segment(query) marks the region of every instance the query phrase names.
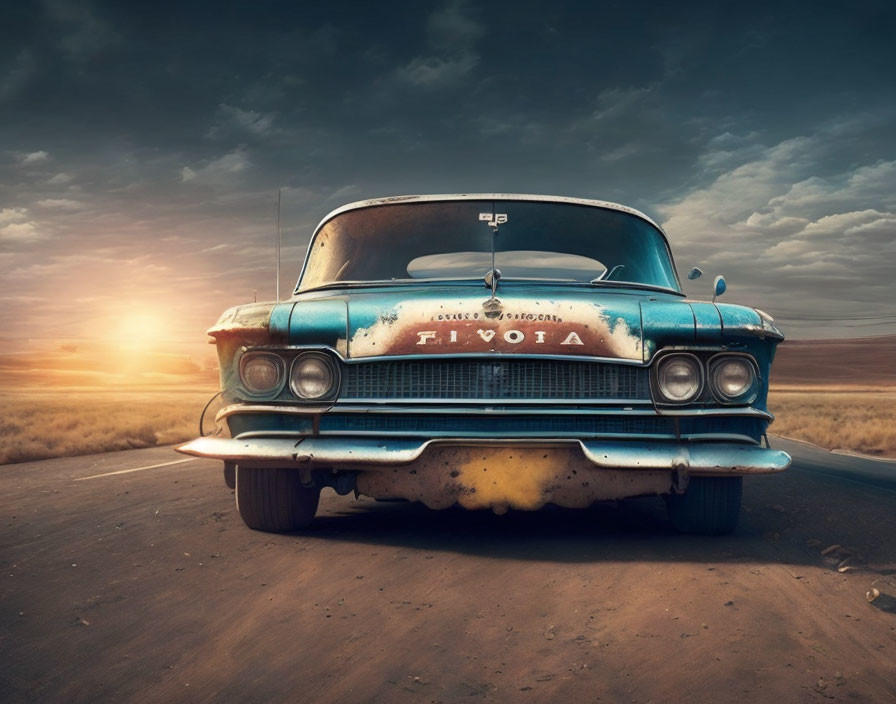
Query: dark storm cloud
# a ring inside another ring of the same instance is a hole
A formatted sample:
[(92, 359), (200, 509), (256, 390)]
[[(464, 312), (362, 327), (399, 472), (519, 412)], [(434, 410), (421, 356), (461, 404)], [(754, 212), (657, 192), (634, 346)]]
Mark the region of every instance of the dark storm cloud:
[(887, 3), (814, 5), (810, 13), (801, 4), (619, 3), (388, 3), (121, 3), (52, 1), (4, 7), (0, 31), (0, 260), (8, 298), (21, 301), (24, 310), (0, 323), (49, 330), (75, 315), (75, 303), (57, 300), (74, 270), (94, 272), (94, 290), (80, 283), (79, 298), (154, 297), (177, 290), (190, 302), (189, 324), (200, 329), (225, 305), (272, 292), (270, 246), (276, 188), (283, 187), (287, 271), (296, 272), (310, 228), (330, 209), (350, 200), (405, 192), (543, 192), (615, 200), (639, 207), (666, 224), (683, 269), (695, 263), (730, 277), (730, 298), (788, 314), (793, 332), (804, 335), (892, 331), (895, 327), (844, 329), (798, 319), (826, 312), (833, 317), (895, 312), (883, 281), (892, 278), (896, 221), (896, 106), (894, 12)]

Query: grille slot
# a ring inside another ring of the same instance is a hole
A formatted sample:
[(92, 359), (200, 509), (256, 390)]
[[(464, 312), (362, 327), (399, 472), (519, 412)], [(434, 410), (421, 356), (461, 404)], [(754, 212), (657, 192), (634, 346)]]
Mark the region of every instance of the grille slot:
[(320, 432), (362, 432), (437, 435), (467, 434), (476, 435), (559, 435), (584, 436), (596, 434), (627, 435), (651, 434), (674, 436), (674, 420), (664, 417), (583, 416), (568, 415), (558, 416), (502, 416), (494, 417), (462, 416), (414, 416), (379, 414), (350, 414), (328, 413), (321, 417)]
[(618, 364), (577, 361), (517, 359), (511, 360), (426, 359), (367, 362), (344, 365), (340, 400), (376, 399), (513, 400), (650, 400), (648, 369)]
[[(675, 437), (675, 420), (667, 416), (540, 415), (486, 416), (471, 414), (444, 415), (434, 414), (419, 415), (376, 413), (357, 414), (330, 412), (321, 417), (319, 430), (323, 433), (363, 433), (413, 435), (432, 437), (466, 436), (513, 437), (555, 437), (624, 436), (633, 438), (645, 435)], [(746, 435), (758, 443), (765, 424), (759, 419), (730, 417), (732, 418), (681, 418), (681, 433), (699, 439), (700, 434)]]

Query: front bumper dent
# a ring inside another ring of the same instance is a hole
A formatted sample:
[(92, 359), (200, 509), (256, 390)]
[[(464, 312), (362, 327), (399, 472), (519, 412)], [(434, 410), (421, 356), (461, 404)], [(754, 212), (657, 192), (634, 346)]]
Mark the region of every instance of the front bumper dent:
[(178, 447), (177, 452), (199, 457), (222, 460), (248, 467), (279, 467), (348, 469), (356, 471), (373, 470), (412, 464), (425, 460), (427, 455), (444, 451), (448, 448), (480, 448), (559, 449), (576, 454), (594, 468), (620, 470), (665, 470), (705, 476), (728, 476), (775, 473), (787, 468), (792, 460), (786, 452), (753, 445), (716, 442), (695, 443), (580, 440), (487, 441), (480, 438), (466, 440), (374, 439), (354, 437), (315, 437), (298, 439), (277, 437), (228, 438), (202, 437)]

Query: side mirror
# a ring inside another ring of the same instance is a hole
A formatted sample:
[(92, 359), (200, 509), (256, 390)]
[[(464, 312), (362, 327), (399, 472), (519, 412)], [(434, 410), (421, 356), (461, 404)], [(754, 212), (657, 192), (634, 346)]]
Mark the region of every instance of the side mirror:
[(715, 278), (714, 285), (714, 289), (713, 302), (715, 298), (725, 293), (727, 289), (727, 285), (724, 276), (720, 275)]
[(699, 278), (703, 275), (703, 271), (697, 267), (695, 267), (688, 273), (687, 278), (689, 280), (695, 280)]

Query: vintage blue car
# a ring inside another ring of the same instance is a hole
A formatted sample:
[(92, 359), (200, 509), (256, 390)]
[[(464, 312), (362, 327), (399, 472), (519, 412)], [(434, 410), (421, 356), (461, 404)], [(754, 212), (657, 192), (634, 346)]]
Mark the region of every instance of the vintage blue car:
[[(313, 234), (297, 286), (288, 301), (244, 305), (228, 310), (208, 332), (216, 341), (220, 364), (223, 405), (217, 416), (218, 432), (179, 447), (183, 453), (222, 460), (243, 521), (252, 529), (289, 532), (310, 525), (323, 487), (376, 498), (418, 500), (433, 508), (537, 509), (547, 504), (584, 508), (596, 501), (647, 495), (664, 496), (673, 525), (680, 530), (715, 534), (733, 531), (739, 516), (743, 475), (777, 473), (790, 465), (788, 454), (769, 448), (766, 430), (773, 417), (766, 408), (769, 368), (782, 335), (768, 315), (747, 307), (686, 299), (664, 233), (650, 218), (631, 208), (600, 201), (545, 196), (482, 194), (395, 197), (348, 204), (326, 216)], [(724, 279), (717, 277), (715, 295), (724, 291)]]

